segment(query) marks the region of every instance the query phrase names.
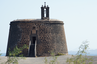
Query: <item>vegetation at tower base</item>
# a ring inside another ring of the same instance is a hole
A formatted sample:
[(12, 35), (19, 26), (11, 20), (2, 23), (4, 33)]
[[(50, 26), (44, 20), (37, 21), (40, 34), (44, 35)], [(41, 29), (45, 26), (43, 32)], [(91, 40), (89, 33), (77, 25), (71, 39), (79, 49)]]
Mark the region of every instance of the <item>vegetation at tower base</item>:
[(65, 55), (67, 54), (59, 53), (55, 56)]
[(55, 55), (54, 51), (49, 52), (51, 53), (51, 57), (49, 58), (52, 60), (48, 61), (48, 60), (45, 56), (44, 60), (44, 63), (47, 64), (59, 64), (58, 59), (57, 61), (58, 56), (55, 56)]
[(87, 58), (87, 53), (88, 55), (87, 50), (89, 46), (88, 41), (84, 41), (86, 42), (82, 42), (84, 43), (80, 45), (79, 50), (76, 55), (77, 56), (73, 56), (72, 54), (72, 58), (67, 58), (67, 61), (65, 61), (69, 64), (92, 64), (93, 58), (92, 60), (92, 56), (91, 58)]
[[(88, 52), (87, 54), (88, 48), (89, 46), (88, 41), (85, 41), (80, 45), (79, 50), (76, 55), (73, 56), (73, 54), (71, 58), (67, 58), (66, 63), (67, 64), (92, 64), (93, 59), (91, 58), (93, 57), (89, 58), (87, 56)], [(57, 60), (58, 56), (55, 56), (54, 52), (51, 52), (52, 57), (50, 58), (53, 60), (48, 61), (48, 60), (45, 56), (44, 63), (47, 64), (60, 64)]]
[[(28, 46), (26, 45), (22, 45), (24, 46), (19, 48), (16, 46), (13, 51), (10, 51), (9, 49), (9, 56), (7, 56), (7, 61), (4, 63), (2, 64), (18, 64), (18, 60), (23, 59), (25, 59), (25, 56), (24, 58), (22, 53), (21, 55), (23, 49), (28, 48)], [(19, 57), (15, 57), (18, 55), (19, 55)]]

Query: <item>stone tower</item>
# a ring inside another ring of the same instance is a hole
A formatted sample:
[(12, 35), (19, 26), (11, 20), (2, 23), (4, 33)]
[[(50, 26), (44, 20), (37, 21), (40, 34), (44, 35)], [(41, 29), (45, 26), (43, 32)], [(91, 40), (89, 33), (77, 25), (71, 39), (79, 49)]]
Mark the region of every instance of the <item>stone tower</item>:
[(21, 47), (25, 44), (28, 45), (29, 45), (29, 49), (24, 49), (22, 52), (23, 55), (27, 57), (27, 56), (32, 57), (39, 56), (37, 57), (42, 56), (50, 56), (50, 53), (47, 51), (52, 51), (53, 49), (53, 53), (54, 51), (56, 56), (59, 53), (68, 54), (68, 52), (67, 47), (65, 34), (64, 29), (64, 25), (63, 21), (56, 20), (52, 19), (49, 19), (49, 6), (46, 6), (46, 2), (44, 6), (42, 4), (41, 11), (41, 19), (29, 19), (15, 20), (11, 22), (10, 21), (10, 26), (9, 35), (7, 49), (6, 56), (10, 55), (8, 54), (9, 48), (12, 49), (16, 46)]

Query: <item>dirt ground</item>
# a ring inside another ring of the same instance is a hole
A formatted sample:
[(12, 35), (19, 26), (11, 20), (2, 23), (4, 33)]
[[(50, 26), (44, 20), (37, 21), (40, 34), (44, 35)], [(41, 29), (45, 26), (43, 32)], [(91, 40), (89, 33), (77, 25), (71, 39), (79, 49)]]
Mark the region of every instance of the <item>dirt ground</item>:
[[(26, 59), (22, 59), (18, 61), (19, 63), (20, 64), (45, 64), (44, 61), (45, 57), (30, 57), (26, 57)], [(71, 57), (71, 55), (62, 55), (64, 56), (59, 56), (57, 59), (57, 60), (59, 63), (60, 64), (67, 64), (66, 61), (66, 59)], [(3, 62), (6, 62), (7, 61), (7, 57), (3, 56), (0, 56), (0, 64)], [(97, 64), (97, 56), (87, 56), (90, 57), (88, 58), (93, 57), (93, 64)], [(48, 60), (48, 61), (52, 60), (51, 57), (46, 57)]]

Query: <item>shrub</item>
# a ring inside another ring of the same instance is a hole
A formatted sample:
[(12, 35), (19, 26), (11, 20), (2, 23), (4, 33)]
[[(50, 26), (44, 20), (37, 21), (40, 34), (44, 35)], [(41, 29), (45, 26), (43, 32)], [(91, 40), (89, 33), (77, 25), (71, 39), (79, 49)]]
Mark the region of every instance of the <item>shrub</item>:
[(59, 52), (56, 56), (64, 55), (66, 54), (60, 53)]
[[(7, 56), (7, 61), (5, 63), (2, 63), (2, 64), (18, 64), (18, 60), (20, 60), (20, 59), (25, 59), (25, 57), (23, 57), (23, 54), (20, 54), (20, 53), (22, 53), (22, 50), (28, 47), (27, 45), (25, 45), (22, 47), (19, 48), (16, 46), (13, 51), (10, 51), (10, 49), (9, 49), (9, 56)], [(18, 54), (20, 57), (16, 57)], [(20, 55), (19, 54), (20, 54)]]
[[(0, 52), (0, 57), (2, 55)], [(1, 50), (0, 49), (0, 51), (1, 51)]]
[(92, 64), (93, 59), (91, 58), (87, 58), (87, 53), (88, 55), (87, 50), (89, 46), (88, 41), (83, 42), (80, 46), (79, 49), (79, 50), (76, 55), (77, 56), (73, 56), (73, 54), (71, 58), (67, 58), (67, 61), (65, 61), (69, 64)]
[(48, 61), (48, 60), (45, 56), (44, 63), (47, 64), (59, 64), (59, 62), (57, 60), (58, 56), (55, 56), (55, 54), (52, 50), (51, 53), (51, 57), (49, 58), (53, 60)]
[[(0, 52), (0, 57), (2, 55)], [(1, 51), (1, 50), (0, 49), (0, 51)], [(1, 60), (1, 59), (0, 58), (0, 60)]]

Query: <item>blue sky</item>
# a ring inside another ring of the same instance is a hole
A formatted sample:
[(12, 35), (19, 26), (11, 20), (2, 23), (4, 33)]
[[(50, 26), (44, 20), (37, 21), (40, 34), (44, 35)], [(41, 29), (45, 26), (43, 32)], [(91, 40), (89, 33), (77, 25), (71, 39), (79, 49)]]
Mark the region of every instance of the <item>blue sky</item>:
[(78, 50), (78, 48), (81, 44), (82, 42), (87, 40), (88, 42), (89, 40), (89, 48), (92, 49), (97, 49), (97, 0), (0, 0), (0, 49), (2, 53), (5, 53), (6, 51), (8, 41), (9, 29), (10, 26), (9, 23), (14, 20), (19, 19), (40, 19), (41, 17), (41, 10), (40, 8), (43, 3), (44, 5), (44, 2), (47, 2), (48, 6), (49, 4), (50, 10), (50, 17), (51, 19), (55, 19), (62, 20), (64, 22), (64, 26), (66, 37), (68, 49), (69, 51), (73, 51)]

